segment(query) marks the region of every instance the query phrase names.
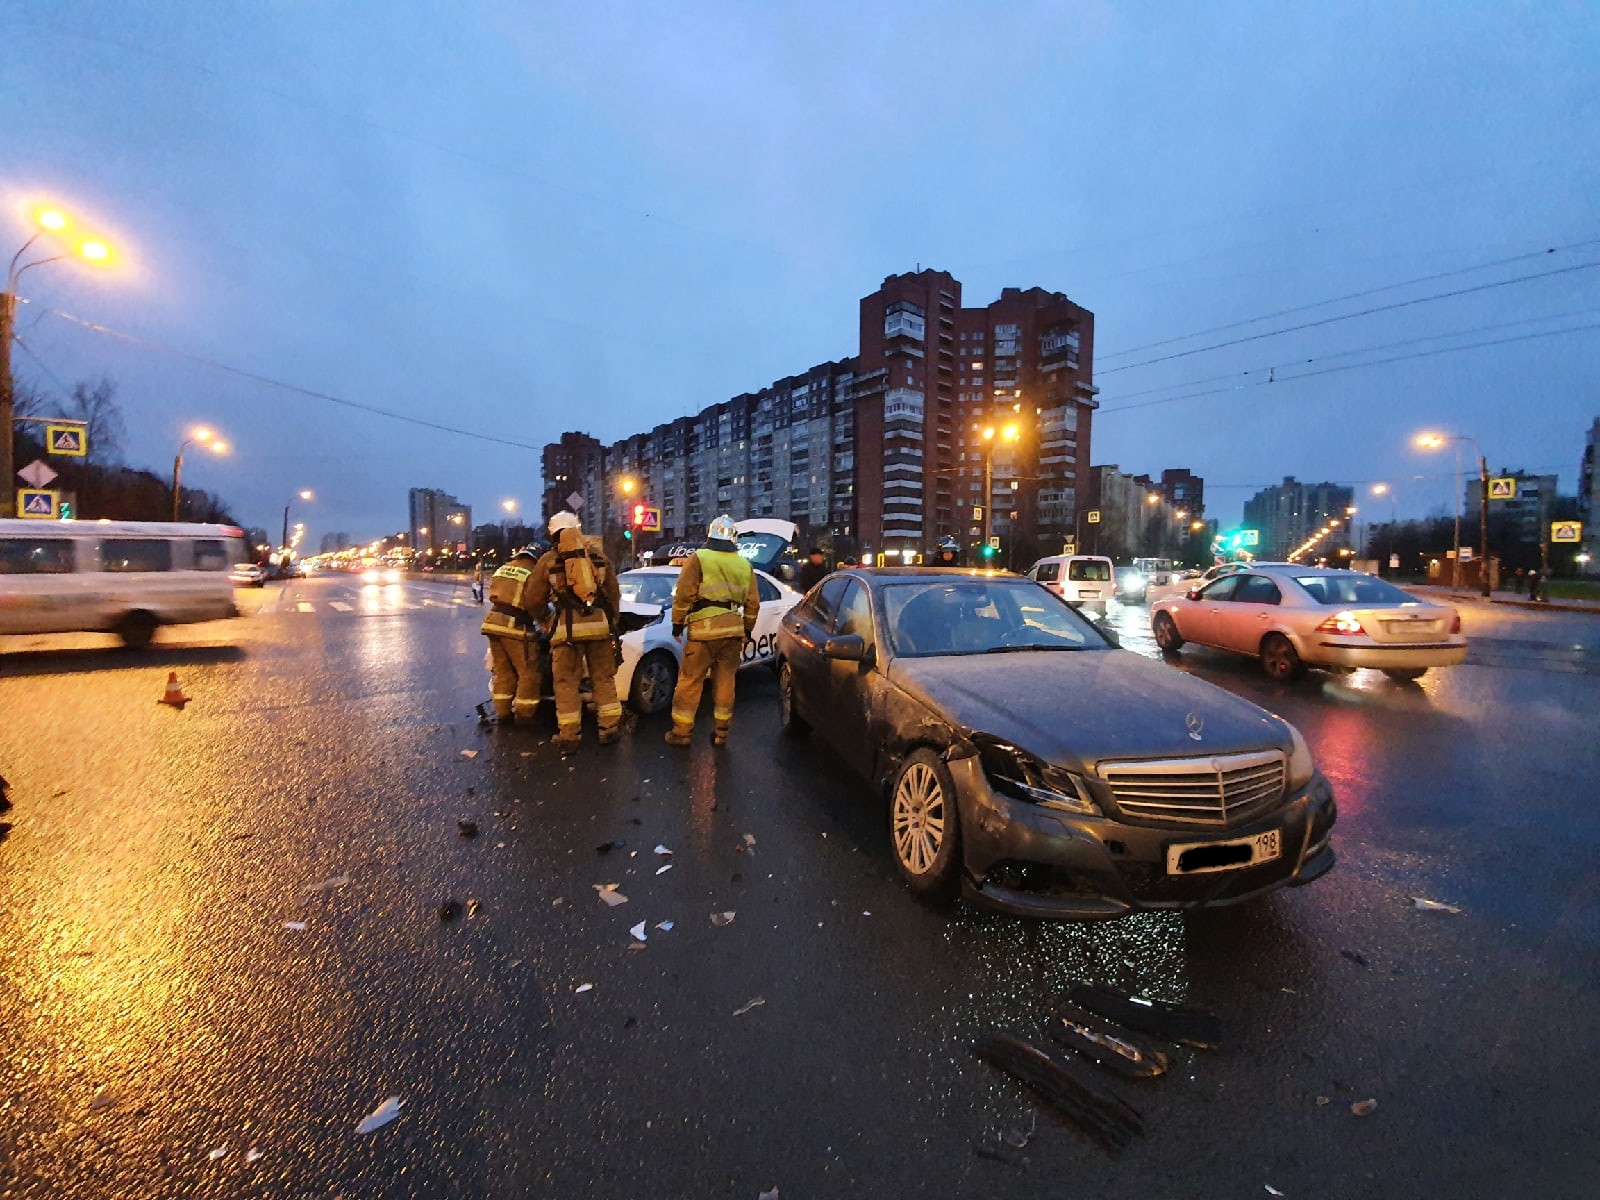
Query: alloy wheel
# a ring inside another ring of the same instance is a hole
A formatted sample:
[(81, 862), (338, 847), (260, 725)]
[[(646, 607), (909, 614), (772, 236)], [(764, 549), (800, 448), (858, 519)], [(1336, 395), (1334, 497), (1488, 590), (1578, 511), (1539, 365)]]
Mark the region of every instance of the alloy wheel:
[(892, 809), (893, 837), (897, 856), (908, 871), (915, 875), (924, 875), (932, 870), (944, 841), (946, 820), (946, 798), (938, 777), (930, 765), (914, 761), (902, 776), (896, 788)]

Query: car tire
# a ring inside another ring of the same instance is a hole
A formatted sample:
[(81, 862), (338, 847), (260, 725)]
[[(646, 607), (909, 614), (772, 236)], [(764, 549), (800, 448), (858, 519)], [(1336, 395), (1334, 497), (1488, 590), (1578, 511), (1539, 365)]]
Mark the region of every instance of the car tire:
[(1276, 682), (1283, 683), (1292, 682), (1304, 673), (1304, 666), (1296, 650), (1288, 638), (1279, 633), (1270, 633), (1263, 638), (1260, 647), (1260, 660), (1265, 673)]
[(1164, 653), (1175, 654), (1181, 650), (1185, 642), (1172, 617), (1168, 613), (1162, 612), (1157, 614), (1152, 623), (1152, 630), (1158, 646)]
[(1390, 679), (1399, 682), (1412, 682), (1421, 678), (1427, 673), (1428, 668), (1384, 668), (1382, 673)]
[(644, 656), (635, 667), (630, 685), (629, 704), (640, 715), (653, 715), (667, 710), (670, 706), (678, 675), (678, 666), (670, 652), (655, 650)]
[(945, 763), (932, 751), (922, 747), (907, 757), (897, 771), (890, 795), (890, 835), (897, 870), (911, 890), (924, 899), (942, 904), (954, 900), (959, 891), (960, 847), (960, 825), (957, 798), (953, 780)]
[(115, 627), (114, 631), (125, 646), (132, 648), (142, 648), (148, 646), (153, 639), (158, 623), (155, 617), (147, 612), (137, 611), (126, 614)]
[(783, 733), (792, 737), (802, 736), (809, 732), (811, 726), (799, 714), (794, 704), (792, 667), (786, 662), (782, 662), (778, 669), (779, 702), (780, 706), (780, 725)]

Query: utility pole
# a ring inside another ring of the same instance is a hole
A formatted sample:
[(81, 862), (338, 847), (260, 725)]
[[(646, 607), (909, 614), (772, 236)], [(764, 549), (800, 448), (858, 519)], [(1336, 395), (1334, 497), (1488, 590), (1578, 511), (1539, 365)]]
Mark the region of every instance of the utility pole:
[(1480, 509), (1481, 513), (1480, 532), (1480, 565), (1481, 595), (1487, 600), (1491, 594), (1491, 565), (1489, 557), (1489, 495), (1490, 479), (1485, 456), (1480, 453), (1479, 457), (1480, 477)]
[(0, 517), (16, 516), (14, 449), (14, 397), (11, 364), (11, 345), (15, 314), (15, 295), (11, 290), (0, 292)]

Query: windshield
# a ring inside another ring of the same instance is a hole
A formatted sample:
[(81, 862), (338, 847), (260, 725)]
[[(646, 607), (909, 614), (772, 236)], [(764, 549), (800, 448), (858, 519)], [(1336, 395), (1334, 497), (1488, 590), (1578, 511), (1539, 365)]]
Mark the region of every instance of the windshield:
[(677, 572), (629, 571), (619, 574), (618, 581), (622, 601), (636, 604), (665, 606), (671, 604), (677, 579)]
[(1083, 616), (1051, 592), (1028, 581), (967, 580), (890, 584), (883, 589), (883, 610), (895, 655), (913, 657), (1028, 651), (1106, 649), (1110, 644)]
[(1296, 577), (1296, 582), (1319, 604), (1343, 607), (1370, 605), (1390, 607), (1408, 605), (1417, 605), (1421, 602), (1409, 594), (1378, 578), (1357, 573), (1346, 575), (1308, 576)]

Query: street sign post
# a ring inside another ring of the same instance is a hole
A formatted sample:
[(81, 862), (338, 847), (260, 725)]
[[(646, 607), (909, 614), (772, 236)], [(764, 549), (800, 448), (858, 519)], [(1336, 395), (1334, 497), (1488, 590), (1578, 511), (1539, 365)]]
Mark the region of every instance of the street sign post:
[(661, 528), (661, 509), (640, 505), (635, 508), (635, 527), (642, 532), (654, 532), (659, 533)]
[(1260, 543), (1260, 531), (1256, 529), (1245, 529), (1241, 531), (1242, 536), (1241, 540), (1241, 544), (1245, 546), (1258, 547)]
[(1076, 545), (1072, 542), (1066, 542), (1063, 545), (1062, 555), (1067, 556), (1074, 556), (1077, 552)]
[(47, 488), (57, 477), (57, 473), (41, 460), (36, 460), (16, 473), (19, 477), (32, 488), (40, 489)]
[(1582, 526), (1580, 522), (1572, 521), (1558, 521), (1551, 524), (1551, 530), (1550, 541), (1554, 543), (1578, 543), (1582, 541)]
[(1460, 548), (1459, 555), (1459, 561), (1464, 563), (1472, 561), (1474, 556), (1473, 547), (1464, 545)]
[(87, 455), (87, 431), (83, 426), (48, 424), (46, 428), (46, 452), (52, 455), (82, 457)]
[(1496, 477), (1489, 480), (1489, 488), (1488, 495), (1490, 500), (1514, 500), (1516, 496), (1516, 477)]
[(52, 490), (26, 488), (17, 490), (18, 516), (24, 518), (58, 520), (60, 493)]

